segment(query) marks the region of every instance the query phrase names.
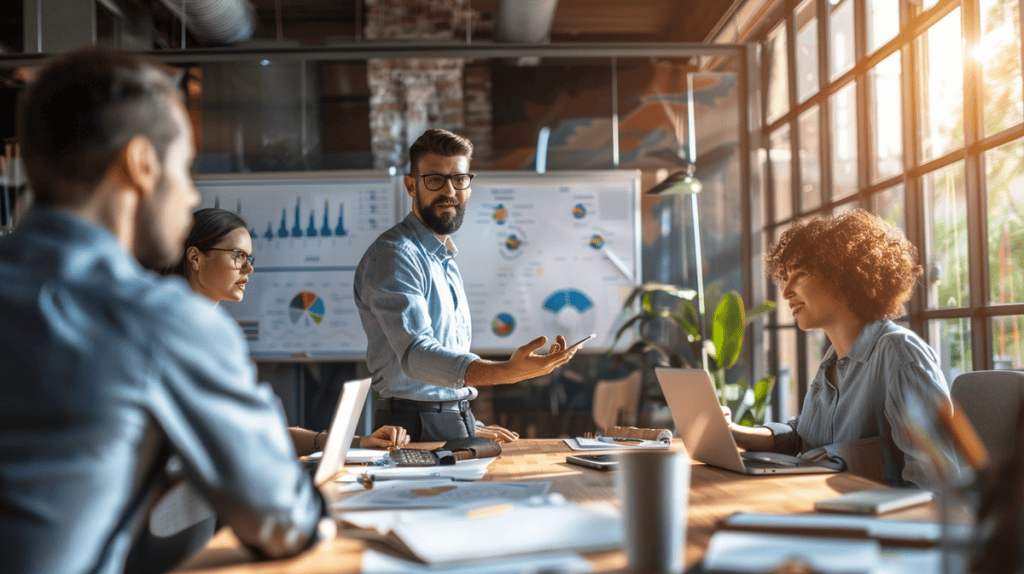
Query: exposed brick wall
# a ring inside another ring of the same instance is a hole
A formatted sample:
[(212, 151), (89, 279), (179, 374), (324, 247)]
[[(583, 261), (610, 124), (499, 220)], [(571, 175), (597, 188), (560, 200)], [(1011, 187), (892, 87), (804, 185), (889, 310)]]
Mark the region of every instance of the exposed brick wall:
[[(368, 64), (368, 78), (371, 94), (370, 103), (371, 135), (375, 169), (397, 168), (402, 171), (406, 168), (408, 147), (426, 129), (441, 128), (465, 135), (475, 144), (474, 169), (490, 168), (492, 156), (490, 71), (485, 63), (470, 64), (467, 75), (463, 59), (409, 59), (405, 60), (371, 60)], [(369, 40), (459, 40), (466, 35), (466, 0), (365, 0), (366, 16), (365, 37)], [(476, 31), (478, 23), (485, 30), (493, 30), (493, 19), (474, 11), (472, 26)]]
[(474, 143), (474, 169), (490, 169), (493, 164), (493, 116), (491, 70), (489, 62), (484, 61), (468, 62), (463, 71), (464, 115), (464, 135)]

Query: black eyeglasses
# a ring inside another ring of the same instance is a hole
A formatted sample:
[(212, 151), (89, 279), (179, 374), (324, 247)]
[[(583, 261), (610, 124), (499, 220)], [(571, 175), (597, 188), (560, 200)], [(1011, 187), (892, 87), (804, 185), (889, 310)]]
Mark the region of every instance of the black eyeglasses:
[(254, 257), (245, 253), (245, 252), (239, 249), (208, 248), (206, 250), (215, 250), (219, 251), (230, 252), (234, 254), (232, 260), (236, 269), (241, 269), (246, 261), (248, 262), (250, 266), (254, 266)]
[(451, 180), (454, 190), (465, 190), (469, 188), (472, 180), (476, 174), (468, 173), (460, 173), (448, 175), (436, 173), (420, 175), (424, 181), (425, 187), (431, 191), (439, 191), (445, 186), (447, 181)]

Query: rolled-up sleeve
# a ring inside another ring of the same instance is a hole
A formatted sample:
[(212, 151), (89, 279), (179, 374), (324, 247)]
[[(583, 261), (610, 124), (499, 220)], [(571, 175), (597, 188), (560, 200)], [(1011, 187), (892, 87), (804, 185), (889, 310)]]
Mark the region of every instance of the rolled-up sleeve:
[(402, 369), (410, 379), (447, 388), (462, 388), (465, 383), (465, 374), (469, 364), (480, 357), (472, 353), (457, 352), (443, 345), (435, 336), (426, 294), (432, 286), (430, 269), (411, 251), (414, 247), (403, 245), (387, 251), (377, 249), (364, 267), (359, 297), (370, 310), (383, 331), (388, 343), (400, 361)]
[(294, 556), (316, 540), (316, 526), (323, 513), (323, 501), (306, 473), (299, 467), (279, 402), (268, 386), (257, 384), (241, 332), (224, 313), (189, 307), (186, 312), (200, 315), (199, 324), (163, 321), (159, 335), (160, 344), (152, 358), (151, 411), (184, 463), (186, 475), (243, 543), (270, 557)]
[(796, 429), (799, 421), (798, 417), (793, 417), (789, 421), (784, 423), (776, 422), (766, 422), (763, 426), (767, 428), (772, 432), (774, 440), (773, 452), (795, 455), (799, 454), (802, 450), (802, 441)]

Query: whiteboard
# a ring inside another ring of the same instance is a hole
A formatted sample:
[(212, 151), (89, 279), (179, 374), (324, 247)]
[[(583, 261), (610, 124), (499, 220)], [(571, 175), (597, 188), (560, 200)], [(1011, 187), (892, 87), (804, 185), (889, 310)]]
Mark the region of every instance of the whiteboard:
[(551, 341), (561, 333), (570, 345), (592, 332), (599, 336), (584, 347), (584, 352), (609, 351), (622, 313), (622, 304), (640, 277), (640, 242), (639, 171), (633, 170), (574, 172), (550, 172), (542, 175), (519, 172), (477, 172), (462, 227), (452, 237), (458, 249), (456, 260), (465, 284), (473, 326), (472, 349), (479, 354), (507, 354), (543, 334)]
[(252, 357), (263, 360), (344, 359), (363, 360), (367, 342), (353, 298), (353, 279), (357, 264), (372, 241), (398, 221), (398, 180), (378, 172), (332, 172), (271, 174), (265, 173), (202, 175), (195, 182), (202, 196), (202, 207), (220, 207), (238, 212), (250, 226), (255, 264), (242, 302), (221, 302), (222, 307), (243, 327)]

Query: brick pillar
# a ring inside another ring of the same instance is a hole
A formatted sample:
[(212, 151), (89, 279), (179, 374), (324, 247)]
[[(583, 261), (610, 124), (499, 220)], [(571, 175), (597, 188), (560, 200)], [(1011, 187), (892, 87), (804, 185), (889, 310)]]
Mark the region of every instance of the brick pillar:
[(479, 170), (493, 168), (493, 117), (491, 75), (491, 67), (487, 61), (468, 62), (464, 67), (463, 80), (464, 114), (464, 135), (474, 143), (473, 168)]
[[(371, 135), (375, 169), (397, 168), (404, 171), (408, 161), (407, 152), (412, 142), (427, 129), (440, 128), (468, 136), (475, 145), (474, 168), (489, 168), (493, 157), (491, 132), (490, 71), (482, 66), (473, 65), (472, 81), (464, 79), (464, 61), (460, 59), (423, 59), (383, 60), (368, 61), (368, 79), (370, 90)], [(370, 40), (427, 39), (460, 41), (458, 33), (465, 34), (466, 18), (466, 0), (366, 0), (366, 20), (365, 37)]]

